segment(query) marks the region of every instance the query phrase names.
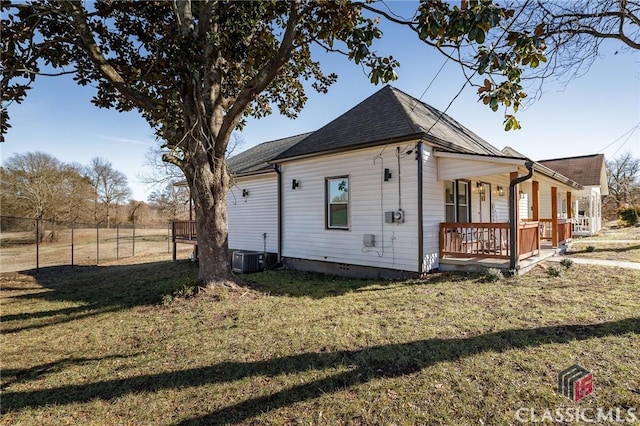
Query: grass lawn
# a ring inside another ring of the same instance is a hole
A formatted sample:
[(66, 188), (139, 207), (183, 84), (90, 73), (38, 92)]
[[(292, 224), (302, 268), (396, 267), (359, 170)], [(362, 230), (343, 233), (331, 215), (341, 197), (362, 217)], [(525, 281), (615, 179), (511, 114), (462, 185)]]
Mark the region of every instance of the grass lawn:
[[(31, 425), (54, 424), (298, 424), (497, 425), (516, 424), (515, 415), (518, 409), (532, 410), (541, 416), (545, 409), (589, 408), (593, 414), (598, 409), (634, 409), (640, 419), (640, 271), (575, 265), (554, 279), (539, 268), (522, 277), (486, 284), (478, 276), (438, 273), (416, 281), (399, 282), (347, 281), (319, 275), (281, 271), (247, 275), (247, 286), (239, 291), (220, 290), (193, 298), (167, 300), (194, 279), (196, 266), (187, 261), (44, 270), (40, 274), (14, 273), (0, 275), (2, 289), (0, 359), (2, 371), (1, 423)], [(576, 404), (555, 391), (558, 372), (577, 363), (594, 373), (594, 392)]]
[(591, 244), (587, 242), (576, 242), (572, 243), (570, 249), (565, 252), (565, 255), (570, 257), (622, 261), (631, 262), (640, 262), (640, 241), (637, 243), (596, 243)]

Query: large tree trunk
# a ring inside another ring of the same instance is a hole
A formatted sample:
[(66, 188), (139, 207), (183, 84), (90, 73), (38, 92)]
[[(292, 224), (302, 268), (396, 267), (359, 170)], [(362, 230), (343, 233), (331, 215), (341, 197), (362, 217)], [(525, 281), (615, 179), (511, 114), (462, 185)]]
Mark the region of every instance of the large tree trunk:
[(194, 162), (195, 177), (191, 179), (190, 185), (195, 198), (197, 235), (198, 241), (199, 277), (207, 288), (219, 285), (228, 286), (235, 286), (234, 279), (231, 269), (231, 258), (228, 248), (228, 234), (226, 200), (226, 193), (230, 182), (224, 159), (211, 162), (204, 158), (207, 154), (200, 154), (198, 161)]

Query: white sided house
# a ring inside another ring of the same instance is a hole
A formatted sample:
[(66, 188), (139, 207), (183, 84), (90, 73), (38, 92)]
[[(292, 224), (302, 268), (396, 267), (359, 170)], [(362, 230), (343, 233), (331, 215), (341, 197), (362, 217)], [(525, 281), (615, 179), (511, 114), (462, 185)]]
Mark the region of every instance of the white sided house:
[[(391, 86), (387, 86), (313, 133), (261, 144), (229, 160), (229, 168), (234, 174), (235, 183), (227, 198), (229, 225), (229, 247), (234, 250), (273, 253), (279, 262), (290, 268), (361, 277), (387, 277), (414, 276), (434, 270), (482, 270), (493, 267), (516, 273), (524, 272), (571, 238), (571, 212), (561, 218), (563, 196), (571, 206), (572, 193), (583, 190), (583, 186), (558, 172), (524, 157), (502, 152), (445, 114)], [(180, 242), (180, 236), (174, 232), (174, 242)]]
[[(581, 184), (585, 188), (577, 192), (571, 203), (564, 202), (562, 206), (570, 205), (573, 228), (573, 235), (578, 236), (590, 236), (602, 230), (602, 196), (609, 195), (605, 159), (603, 154), (590, 155), (544, 160), (538, 162)], [(568, 210), (564, 209), (563, 214), (567, 214)]]

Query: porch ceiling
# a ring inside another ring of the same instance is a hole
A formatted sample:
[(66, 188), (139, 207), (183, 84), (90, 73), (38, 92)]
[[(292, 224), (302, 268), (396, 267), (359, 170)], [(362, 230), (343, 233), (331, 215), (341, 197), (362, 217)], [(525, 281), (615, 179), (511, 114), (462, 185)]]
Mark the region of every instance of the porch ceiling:
[[(529, 160), (523, 158), (491, 156), (487, 155), (467, 154), (454, 153), (438, 151), (434, 151), (434, 156), (438, 158), (438, 180), (450, 180), (508, 173), (518, 171), (519, 174), (526, 173), (525, 162)], [(532, 179), (549, 186), (554, 186), (561, 189), (571, 191), (582, 190), (584, 187), (578, 183), (538, 163), (534, 163), (534, 173)]]
[(519, 170), (518, 164), (511, 164), (500, 162), (485, 160), (453, 158), (438, 158), (438, 180), (451, 180), (491, 175), (502, 174), (506, 174)]

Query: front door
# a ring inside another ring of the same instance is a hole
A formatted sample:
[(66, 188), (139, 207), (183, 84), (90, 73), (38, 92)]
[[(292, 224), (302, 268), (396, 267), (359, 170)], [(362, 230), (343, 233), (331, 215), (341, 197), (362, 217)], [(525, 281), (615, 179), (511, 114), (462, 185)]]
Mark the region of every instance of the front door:
[(491, 201), (490, 197), (491, 191), (491, 185), (487, 183), (481, 183), (482, 187), (479, 198), (479, 222), (491, 222)]

